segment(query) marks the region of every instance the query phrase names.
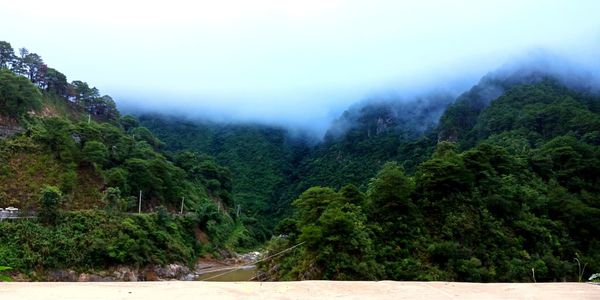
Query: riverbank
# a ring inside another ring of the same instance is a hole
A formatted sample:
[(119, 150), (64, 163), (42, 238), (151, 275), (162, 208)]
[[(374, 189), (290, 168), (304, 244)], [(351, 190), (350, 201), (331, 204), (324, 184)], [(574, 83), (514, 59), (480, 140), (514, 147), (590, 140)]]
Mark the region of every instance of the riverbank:
[(432, 282), (394, 282), (390, 281), (372, 282), (311, 281), (293, 282), (192, 282), (170, 281), (171, 282), (100, 283), (0, 283), (0, 296), (3, 300), (12, 299), (134, 299), (238, 299), (242, 298), (263, 299), (300, 299), (304, 298), (333, 299), (423, 299), (559, 299), (600, 299), (600, 286), (586, 283), (539, 283), (535, 284), (525, 283), (490, 283), (486, 284), (474, 283)]
[(16, 272), (16, 271), (6, 273), (14, 282), (124, 282), (147, 281), (168, 281), (172, 280), (187, 281), (205, 280), (220, 281), (248, 281), (255, 277), (256, 269), (254, 264), (262, 255), (258, 252), (251, 252), (243, 254), (229, 253), (230, 257), (223, 259), (217, 259), (204, 257), (197, 260), (196, 264), (191, 268), (185, 265), (174, 263), (162, 266), (152, 265), (143, 267), (125, 266), (115, 266), (105, 269), (80, 272), (70, 269), (43, 270), (26, 274)]

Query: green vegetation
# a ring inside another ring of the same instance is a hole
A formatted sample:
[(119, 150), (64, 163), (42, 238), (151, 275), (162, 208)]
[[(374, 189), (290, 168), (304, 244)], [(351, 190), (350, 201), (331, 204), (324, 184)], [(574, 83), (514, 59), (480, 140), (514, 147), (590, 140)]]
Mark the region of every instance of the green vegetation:
[[(120, 116), (111, 98), (82, 81), (68, 82), (64, 74), (43, 64), (41, 57), (22, 49), (18, 57), (6, 42), (0, 44), (0, 125), (20, 127), (18, 133), (0, 141), (0, 207), (15, 205), (26, 211), (37, 211), (38, 218), (0, 223), (0, 265), (7, 265), (22, 273), (57, 268), (95, 269), (121, 264), (142, 265), (175, 262), (192, 263), (197, 256), (225, 248), (251, 249), (266, 241), (270, 254), (293, 249), (260, 266), (271, 280), (308, 279), (360, 280), (545, 281), (584, 280), (600, 270), (600, 242), (596, 233), (600, 227), (600, 96), (589, 91), (572, 89), (540, 73), (503, 77), (488, 76), (453, 102), (448, 95), (435, 95), (412, 102), (371, 102), (347, 110), (320, 142), (289, 134), (285, 129), (247, 124), (192, 123), (155, 116)], [(143, 214), (135, 214), (141, 190)], [(174, 215), (183, 203), (185, 215)]]
[(172, 151), (193, 151), (199, 153), (206, 153), (214, 157), (215, 161), (229, 169), (232, 175), (230, 184), (231, 194), (227, 196), (235, 200), (235, 210), (239, 212), (239, 217), (255, 241), (262, 242), (270, 238), (272, 228), (277, 224), (277, 217), (283, 215), (288, 212), (289, 200), (294, 196), (288, 191), (292, 184), (290, 176), (293, 172), (293, 162), (302, 148), (295, 145), (296, 141), (289, 138), (283, 129), (248, 125), (223, 125), (211, 123), (194, 123), (171, 120), (154, 116), (142, 116), (139, 121), (143, 126), (147, 127), (165, 142), (165, 149)]
[(359, 278), (375, 280), (382, 271), (376, 263), (374, 253), (374, 245), (371, 233), (366, 226), (366, 218), (360, 206), (356, 205), (354, 195), (362, 196), (354, 187), (350, 186), (344, 191), (337, 192), (329, 188), (313, 187), (304, 192), (293, 204), (296, 209), (296, 215), (294, 219), (288, 219), (283, 223), (293, 230), (288, 233), (290, 242), (297, 242), (305, 243), (297, 255), (288, 257), (290, 261), (285, 265), (292, 270), (281, 269), (285, 278), (309, 279), (316, 278), (338, 280), (350, 280)]
[(16, 75), (5, 69), (0, 69), (0, 110), (5, 115), (9, 117), (19, 117), (31, 110), (39, 109), (41, 105), (41, 94), (26, 78)]
[(129, 132), (109, 123), (84, 122), (73, 122), (63, 117), (49, 117), (45, 118), (31, 118), (25, 123), (26, 133), (0, 143), (0, 155), (6, 164), (0, 176), (4, 183), (0, 188), (0, 205), (9, 205), (17, 201), (22, 208), (37, 209), (37, 204), (34, 196), (45, 183), (58, 186), (65, 199), (65, 208), (87, 209), (92, 208), (102, 208), (103, 191), (108, 187), (118, 188), (123, 197), (137, 197), (141, 189), (144, 198), (142, 210), (147, 211), (158, 205), (163, 205), (173, 210), (179, 209), (182, 197), (189, 211), (202, 200), (209, 198), (219, 202), (230, 208), (233, 204), (229, 196), (230, 190), (230, 174), (223, 168), (215, 164), (212, 158), (191, 153), (186, 154), (197, 156), (194, 160), (181, 159), (178, 155), (170, 157), (148, 142), (148, 138), (155, 139), (152, 135), (144, 137), (128, 133), (141, 127), (132, 128)]
[(42, 189), (39, 201), (39, 211), (38, 216), (41, 222), (48, 224), (56, 222), (59, 216), (59, 210), (62, 199), (62, 195), (59, 189), (55, 187), (51, 186), (46, 186), (42, 188)]
[[(270, 242), (270, 251), (276, 252), (299, 243), (304, 243), (292, 254), (263, 266), (273, 279), (363, 279), (493, 281), (531, 281), (532, 268), (538, 281), (577, 280), (589, 275), (572, 260), (574, 256), (591, 271), (600, 269), (600, 242), (594, 233), (600, 225), (600, 208), (598, 184), (600, 180), (600, 143), (594, 138), (600, 129), (598, 104), (600, 99), (566, 89), (555, 82), (547, 79), (534, 84), (516, 86), (482, 110), (460, 143), (440, 142), (430, 158), (419, 165), (410, 176), (395, 162), (385, 164), (376, 176), (371, 179), (365, 194), (318, 187), (308, 188), (294, 203), (294, 216), (279, 223), (278, 232), (285, 236)], [(451, 116), (444, 116), (445, 122), (464, 122)]]
[[(263, 265), (273, 279), (375, 279), (419, 280), (512, 281), (530, 281), (532, 267), (538, 281), (575, 280), (580, 277), (573, 259), (578, 252), (580, 260), (588, 264), (588, 272), (598, 269), (600, 244), (593, 232), (600, 224), (599, 184), (600, 178), (599, 97), (569, 89), (549, 78), (535, 75), (521, 80), (517, 77), (500, 80), (487, 77), (477, 86), (461, 96), (444, 113), (437, 128), (428, 123), (436, 114), (411, 119), (402, 115), (392, 104), (378, 103), (345, 113), (335, 126), (348, 128), (340, 134), (334, 126), (322, 143), (312, 144), (292, 139), (268, 140), (267, 132), (218, 125), (171, 121), (160, 117), (142, 117), (142, 123), (164, 138), (179, 144), (175, 149), (192, 149), (214, 153), (221, 163), (234, 170), (233, 185), (239, 187), (261, 186), (260, 194), (270, 190), (273, 195), (258, 202), (245, 202), (246, 210), (255, 211), (257, 220), (281, 220), (273, 233), (285, 236), (271, 241), (268, 246), (272, 254), (299, 244), (292, 254)], [(439, 100), (421, 104), (428, 112), (444, 106), (445, 101)], [(280, 185), (263, 185), (264, 178), (279, 178)], [(259, 168), (264, 176), (248, 176), (251, 167)], [(239, 188), (236, 194), (256, 195), (257, 191)]]
[[(215, 253), (249, 243), (247, 231), (232, 212), (235, 205), (231, 196), (231, 174), (228, 169), (218, 165), (212, 157), (191, 152), (169, 153), (161, 151), (164, 144), (131, 116), (121, 118), (110, 96), (101, 96), (98, 90), (81, 81), (66, 82), (66, 75), (45, 66), (38, 55), (11, 56), (4, 51), (0, 71), (0, 125), (10, 128), (20, 128), (17, 133), (0, 141), (0, 207), (15, 206), (26, 214), (36, 213), (36, 219), (0, 222), (0, 265), (10, 266), (17, 272), (41, 271), (58, 268), (94, 269), (126, 264), (139, 266), (177, 262), (191, 264), (203, 253)], [(137, 211), (140, 191), (142, 195), (141, 215), (132, 215)], [(173, 216), (183, 208), (185, 215)]]
[(2, 273), (6, 271), (10, 271), (12, 268), (4, 266), (0, 266), (0, 282), (10, 281), (12, 280), (11, 277), (8, 276), (3, 274)]
[[(346, 112), (329, 132), (321, 144), (305, 136), (292, 136), (282, 128), (243, 124), (221, 124), (206, 122), (196, 123), (149, 115), (139, 117), (141, 124), (149, 129), (165, 142), (165, 149), (172, 151), (190, 150), (214, 156), (219, 164), (227, 167), (236, 175), (232, 177), (233, 197), (240, 206), (241, 218), (252, 236), (258, 241), (263, 242), (269, 239), (278, 220), (291, 215), (291, 201), (310, 186), (330, 186), (338, 188), (350, 183), (364, 189), (370, 180), (387, 160), (393, 159), (401, 161), (406, 168), (413, 170), (420, 161), (426, 160), (435, 146), (435, 134), (432, 130), (436, 117), (450, 100), (448, 96), (435, 95), (428, 99), (421, 99), (416, 108), (407, 104), (381, 103)], [(344, 133), (339, 133), (342, 127), (349, 129)]]
[(24, 220), (17, 222), (0, 222), (0, 264), (9, 265), (18, 270), (26, 272), (36, 270), (48, 270), (64, 268), (71, 268), (81, 270), (98, 269), (123, 264), (138, 266), (176, 262), (192, 264), (201, 251), (200, 243), (194, 238), (195, 221), (190, 217), (169, 217), (162, 220), (158, 214), (126, 215), (116, 215), (98, 210), (94, 211), (62, 212), (60, 221), (48, 226), (33, 220)]

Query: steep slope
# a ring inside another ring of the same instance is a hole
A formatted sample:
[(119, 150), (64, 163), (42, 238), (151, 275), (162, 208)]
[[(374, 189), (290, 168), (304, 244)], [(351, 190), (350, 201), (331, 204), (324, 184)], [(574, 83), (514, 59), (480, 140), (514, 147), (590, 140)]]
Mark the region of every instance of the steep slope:
[(262, 223), (263, 237), (268, 237), (276, 221), (290, 212), (290, 201), (308, 187), (314, 185), (328, 185), (339, 186), (350, 183), (365, 187), (369, 180), (386, 161), (397, 159), (405, 162), (406, 167), (411, 170), (429, 155), (435, 144), (435, 135), (432, 130), (446, 106), (452, 101), (452, 97), (443, 93), (406, 101), (393, 100), (366, 102), (349, 109), (336, 121), (322, 142), (290, 135), (286, 129), (254, 124), (220, 124), (208, 122), (181, 121), (158, 115), (146, 115), (139, 117), (141, 124), (149, 128), (168, 145), (167, 149), (172, 151), (189, 150), (207, 153), (216, 157), (219, 163), (230, 168), (233, 173), (233, 194), (243, 213), (254, 220), (246, 220), (252, 223)]
[[(598, 100), (585, 91), (590, 86), (565, 84), (569, 81), (561, 77), (560, 81), (552, 80), (552, 74), (539, 69), (503, 70), (488, 74), (476, 85), (454, 100), (450, 95), (434, 94), (408, 101), (396, 99), (364, 102), (349, 109), (333, 124), (322, 141), (317, 143), (290, 138), (286, 130), (260, 125), (228, 125), (205, 122), (182, 122), (157, 115), (141, 117), (141, 122), (169, 144), (171, 150), (191, 149), (209, 153), (233, 171), (234, 196), (242, 206), (242, 211), (251, 219), (249, 223), (262, 223), (261, 236), (267, 236), (273, 226), (272, 222), (290, 214), (291, 201), (311, 186), (328, 186), (338, 189), (351, 183), (365, 192), (370, 180), (387, 161), (396, 161), (410, 174), (416, 172), (420, 164), (429, 159), (439, 141), (456, 141), (460, 149), (467, 150), (484, 140), (502, 147), (512, 152), (519, 147), (535, 148), (552, 138), (570, 132), (580, 134), (575, 137), (589, 142), (596, 139), (597, 120), (591, 114), (598, 112)], [(523, 129), (532, 127), (533, 122), (553, 124), (532, 132)], [(572, 124), (553, 133), (557, 124)], [(564, 97), (576, 99), (574, 103)]]
[[(293, 245), (300, 245), (294, 254), (267, 263), (263, 268), (271, 279), (307, 280), (311, 279), (354, 280), (390, 279), (397, 280), (505, 281), (550, 281), (581, 280), (600, 270), (600, 241), (595, 233), (600, 224), (600, 149), (597, 137), (600, 129), (599, 97), (569, 88), (555, 80), (543, 78), (529, 83), (512, 85), (500, 96), (486, 105), (474, 116), (472, 126), (464, 134), (453, 136), (454, 142), (440, 141), (428, 159), (418, 165), (413, 175), (406, 174), (398, 162), (387, 163), (370, 181), (364, 195), (353, 186), (310, 187), (292, 202), (295, 214), (279, 223), (277, 231), (283, 237), (270, 242), (272, 254)], [(452, 114), (464, 116), (474, 113), (469, 107), (454, 106)], [(445, 118), (456, 121), (454, 129), (468, 124), (460, 120)], [(578, 264), (589, 267), (584, 271)]]
[[(235, 206), (231, 194), (231, 173), (209, 156), (191, 152), (167, 153), (162, 150), (165, 145), (131, 116), (121, 117), (112, 99), (82, 81), (67, 82), (63, 74), (45, 65), (36, 53), (34, 61), (28, 60), (35, 76), (24, 77), (24, 71), (15, 67), (23, 65), (25, 58), (8, 55), (9, 60), (0, 69), (0, 207), (16, 206), (24, 216), (35, 215), (34, 219), (0, 222), (0, 265), (13, 267), (15, 272), (30, 279), (43, 279), (45, 272), (57, 268), (68, 268), (80, 270), (101, 269), (127, 264), (144, 267), (149, 265), (175, 263), (193, 264), (198, 257), (210, 251), (216, 254), (220, 249), (236, 247), (242, 241), (248, 243), (247, 231), (232, 212)], [(197, 235), (209, 236), (210, 244), (197, 240)], [(187, 214), (175, 214), (183, 208)], [(142, 202), (137, 201), (141, 192)]]
[(270, 230), (275, 224), (275, 220), (270, 217), (281, 213), (287, 206), (285, 191), (290, 184), (293, 172), (294, 162), (306, 146), (303, 142), (290, 138), (284, 129), (274, 127), (246, 124), (220, 124), (205, 122), (190, 122), (152, 115), (140, 116), (140, 123), (153, 131), (162, 140), (166, 142), (166, 149), (170, 151), (190, 150), (208, 154), (214, 156), (218, 163), (228, 167), (232, 173), (232, 195), (236, 203), (236, 212), (241, 213), (245, 224), (257, 238), (264, 240), (270, 238)]
[(442, 94), (436, 94), (408, 100), (394, 99), (383, 101), (371, 101), (360, 104), (344, 112), (342, 116), (334, 122), (330, 130), (326, 133), (323, 143), (317, 145), (308, 156), (303, 159), (299, 169), (299, 177), (304, 178), (298, 187), (297, 195), (311, 185), (327, 185), (337, 187), (350, 183), (363, 187), (368, 183), (368, 179), (375, 175), (384, 163), (390, 160), (397, 160), (403, 162), (404, 167), (412, 171), (417, 164), (424, 158), (433, 146), (435, 141), (432, 135), (432, 131), (444, 110), (453, 99), (450, 95)]
[(461, 95), (449, 106), (440, 119), (438, 130), (438, 140), (454, 141), (464, 140), (472, 146), (477, 138), (469, 135), (471, 130), (475, 125), (479, 116), (494, 100), (503, 95), (514, 86), (540, 83), (544, 81), (552, 80), (570, 90), (584, 94), (597, 93), (598, 89), (594, 81), (590, 79), (590, 75), (578, 70), (568, 62), (558, 57), (546, 57), (539, 60), (510, 64), (486, 75), (473, 87)]

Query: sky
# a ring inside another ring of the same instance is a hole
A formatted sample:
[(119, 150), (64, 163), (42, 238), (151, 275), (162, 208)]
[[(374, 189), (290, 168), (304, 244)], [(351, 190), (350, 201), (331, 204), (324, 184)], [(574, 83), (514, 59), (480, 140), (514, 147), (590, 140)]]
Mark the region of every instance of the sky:
[(193, 118), (206, 117), (216, 120), (255, 121), (309, 128), (320, 133), (347, 107), (360, 100), (386, 91), (401, 94), (433, 87), (464, 90), (486, 73), (514, 59), (543, 49), (586, 63), (600, 57), (600, 1), (571, 0), (519, 1), (440, 1), (316, 0), (288, 1), (284, 0), (158, 1), (93, 0), (17, 1), (0, 0), (0, 39), (10, 42), (14, 48), (24, 47), (42, 56), (47, 64), (67, 75), (69, 80), (83, 80), (112, 96), (120, 107), (128, 111), (161, 112), (178, 114)]

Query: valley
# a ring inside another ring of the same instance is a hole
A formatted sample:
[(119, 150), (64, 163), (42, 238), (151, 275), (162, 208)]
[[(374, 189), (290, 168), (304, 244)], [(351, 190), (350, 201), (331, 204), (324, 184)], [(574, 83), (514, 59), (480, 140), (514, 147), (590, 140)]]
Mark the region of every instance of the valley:
[[(306, 280), (365, 280), (503, 282), (543, 282), (584, 281), (600, 271), (600, 241), (595, 233), (600, 226), (600, 99), (597, 86), (573, 83), (552, 70), (521, 68), (490, 72), (472, 87), (456, 96), (446, 93), (427, 93), (407, 99), (387, 98), (356, 103), (336, 119), (322, 137), (280, 126), (247, 122), (219, 122), (202, 119), (185, 119), (159, 112), (122, 115), (113, 99), (84, 81), (67, 81), (65, 75), (45, 65), (38, 54), (28, 60), (13, 57), (10, 66), (27, 63), (29, 73), (15, 67), (0, 68), (0, 129), (0, 207), (16, 207), (33, 218), (0, 221), (0, 264), (3, 276), (20, 281), (41, 281), (58, 272), (71, 281), (74, 274), (106, 273), (117, 268), (155, 271), (174, 264), (192, 270), (199, 259), (225, 260), (259, 249), (266, 257), (294, 248), (284, 255), (275, 256), (237, 274), (246, 278), (250, 272), (265, 281)], [(166, 278), (143, 275), (135, 279), (154, 280)]]

